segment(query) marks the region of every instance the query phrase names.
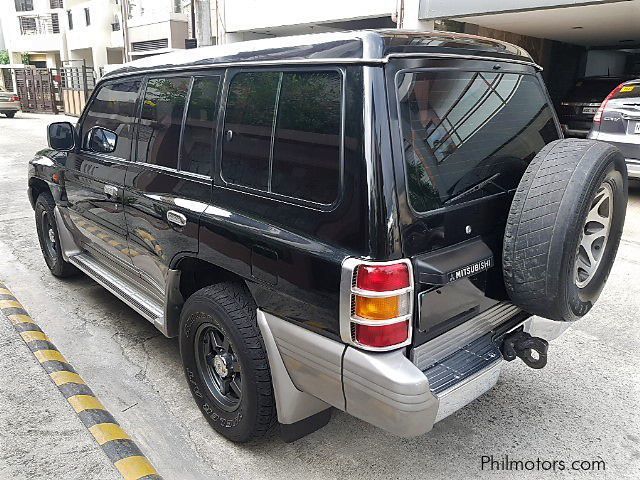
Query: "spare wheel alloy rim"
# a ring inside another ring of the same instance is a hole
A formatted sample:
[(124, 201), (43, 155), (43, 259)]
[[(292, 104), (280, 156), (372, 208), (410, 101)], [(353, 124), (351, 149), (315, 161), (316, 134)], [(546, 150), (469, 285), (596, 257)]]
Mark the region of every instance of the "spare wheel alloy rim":
[(589, 284), (595, 275), (602, 260), (610, 233), (614, 202), (613, 190), (610, 184), (606, 181), (601, 185), (592, 201), (586, 220), (583, 226), (577, 251), (575, 266), (575, 282), (578, 288), (584, 288)]

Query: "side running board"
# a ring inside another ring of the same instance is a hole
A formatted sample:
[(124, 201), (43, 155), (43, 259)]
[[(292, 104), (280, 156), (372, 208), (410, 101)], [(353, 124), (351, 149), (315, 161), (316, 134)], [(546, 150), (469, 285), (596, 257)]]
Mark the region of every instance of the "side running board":
[(69, 257), (69, 262), (85, 273), (156, 326), (161, 331), (164, 333), (165, 326), (163, 310), (163, 305), (158, 301), (143, 291), (140, 287), (116, 274), (87, 253), (82, 253)]

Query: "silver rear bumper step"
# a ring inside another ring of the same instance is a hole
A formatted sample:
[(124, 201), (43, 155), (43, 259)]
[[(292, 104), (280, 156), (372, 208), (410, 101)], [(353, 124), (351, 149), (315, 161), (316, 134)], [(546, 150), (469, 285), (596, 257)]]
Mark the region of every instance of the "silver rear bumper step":
[(163, 305), (156, 300), (150, 295), (145, 292), (140, 287), (116, 274), (97, 260), (87, 253), (81, 253), (75, 255), (69, 256), (69, 262), (85, 273), (160, 329), (164, 329), (163, 309)]

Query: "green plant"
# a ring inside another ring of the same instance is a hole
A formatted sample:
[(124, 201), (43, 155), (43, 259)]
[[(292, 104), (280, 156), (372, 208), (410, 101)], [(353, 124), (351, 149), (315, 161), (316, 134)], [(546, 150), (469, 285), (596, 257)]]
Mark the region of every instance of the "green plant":
[(30, 63), (30, 54), (28, 53), (23, 53), (21, 57), (23, 65), (29, 65)]
[(0, 64), (9, 64), (10, 62), (9, 55), (7, 50), (0, 50)]

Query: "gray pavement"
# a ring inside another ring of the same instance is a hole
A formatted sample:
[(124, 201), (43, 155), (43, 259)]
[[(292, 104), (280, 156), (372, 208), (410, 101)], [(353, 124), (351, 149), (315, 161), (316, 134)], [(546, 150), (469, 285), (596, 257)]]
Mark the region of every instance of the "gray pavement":
[[(413, 439), (399, 439), (338, 411), (327, 427), (293, 444), (284, 444), (274, 433), (259, 443), (237, 446), (216, 435), (195, 407), (183, 377), (176, 340), (165, 339), (152, 325), (85, 276), (61, 282), (50, 275), (41, 257), (26, 191), (26, 164), (33, 152), (46, 144), (44, 133), (51, 116), (22, 114), (12, 121), (0, 116), (0, 276), (165, 478), (171, 480), (226, 478), (240, 479), (407, 478), (533, 478), (590, 476), (576, 472), (513, 472), (481, 470), (481, 456), (492, 454), (497, 461), (506, 454), (517, 460), (580, 460), (605, 460), (607, 470), (590, 474), (598, 478), (637, 479), (640, 471), (640, 332), (638, 325), (640, 306), (640, 189), (634, 189), (623, 242), (606, 289), (592, 312), (550, 346), (549, 365), (542, 371), (533, 371), (520, 362), (508, 363), (495, 389), (439, 424), (429, 434)], [(73, 431), (78, 425), (61, 395), (27, 362), (0, 359), (0, 384), (13, 394), (7, 395), (0, 388), (0, 478), (20, 478), (20, 448), (36, 440), (48, 445), (49, 457), (32, 455), (24, 478), (50, 478), (54, 457), (77, 452), (78, 469), (87, 468), (82, 478), (110, 478), (99, 448), (89, 449), (90, 435), (69, 433), (70, 444), (59, 444), (60, 431)], [(44, 388), (54, 395), (46, 402), (52, 429), (42, 429), (37, 415), (30, 415), (20, 407), (36, 388)], [(0, 356), (14, 358), (19, 338), (3, 325)], [(77, 478), (61, 468), (55, 478)], [(29, 383), (17, 377), (34, 377)]]

